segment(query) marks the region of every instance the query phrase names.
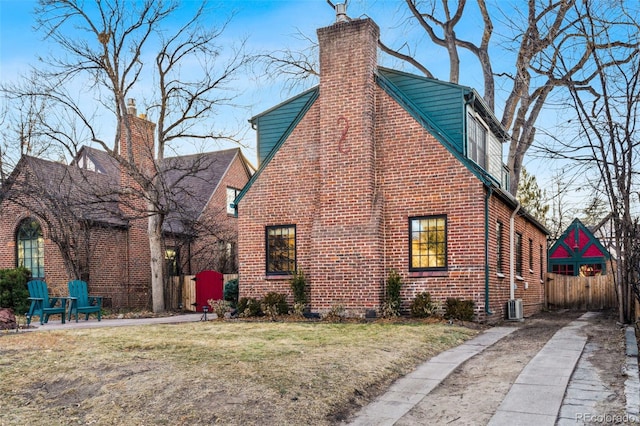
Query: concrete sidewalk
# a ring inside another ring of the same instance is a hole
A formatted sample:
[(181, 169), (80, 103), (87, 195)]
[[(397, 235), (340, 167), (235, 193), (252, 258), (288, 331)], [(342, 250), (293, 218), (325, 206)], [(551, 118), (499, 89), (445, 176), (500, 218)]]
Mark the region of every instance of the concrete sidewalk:
[[(131, 326), (154, 324), (169, 324), (191, 322), (197, 322), (201, 320), (203, 315), (202, 313), (189, 313), (191, 314), (175, 315), (163, 317), (145, 318), (102, 319), (100, 322), (93, 316), (87, 321), (82, 318), (76, 322), (75, 317), (71, 321), (67, 320), (64, 325), (59, 321), (50, 321), (42, 325), (40, 324), (39, 320), (32, 321), (30, 327), (25, 329), (20, 329), (20, 332), (29, 332), (87, 328), (108, 327)], [(212, 319), (211, 314), (209, 314), (208, 319)]]

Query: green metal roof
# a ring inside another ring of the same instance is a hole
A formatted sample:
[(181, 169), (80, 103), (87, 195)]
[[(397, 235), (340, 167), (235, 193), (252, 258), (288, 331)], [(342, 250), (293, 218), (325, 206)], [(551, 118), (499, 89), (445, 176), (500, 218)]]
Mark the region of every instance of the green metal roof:
[(306, 111), (310, 105), (318, 97), (318, 87), (316, 86), (262, 113), (255, 116), (248, 121), (257, 129), (258, 166), (260, 166), (276, 146), (284, 134), (292, 131), (292, 124), (300, 115), (301, 111)]
[(493, 133), (502, 141), (506, 141), (509, 137), (507, 132), (477, 92), (472, 88), (431, 78), (423, 77), (395, 70), (379, 67), (378, 74), (386, 79), (422, 113), (426, 116), (444, 132), (460, 152), (464, 152), (466, 121), (465, 105), (472, 104), (474, 110), (481, 115), (486, 123), (490, 126)]

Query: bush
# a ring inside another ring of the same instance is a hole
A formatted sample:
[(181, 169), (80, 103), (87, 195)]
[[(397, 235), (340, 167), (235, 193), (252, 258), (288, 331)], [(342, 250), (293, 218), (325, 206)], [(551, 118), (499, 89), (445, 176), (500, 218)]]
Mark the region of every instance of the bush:
[(237, 278), (227, 281), (224, 286), (223, 299), (231, 304), (232, 307), (238, 307), (239, 289), (239, 283)]
[(346, 315), (346, 311), (344, 305), (340, 303), (333, 303), (329, 311), (325, 314), (323, 318), (328, 321), (335, 322), (340, 322), (344, 319)]
[(391, 270), (387, 279), (387, 283), (385, 291), (385, 300), (382, 307), (382, 316), (386, 318), (398, 316), (400, 315), (401, 300), (400, 296), (400, 292), (402, 284), (402, 280), (399, 274), (395, 270)]
[(289, 306), (286, 299), (286, 295), (284, 294), (273, 292), (271, 292), (266, 294), (262, 300), (263, 311), (270, 314), (271, 316), (288, 314), (289, 310)]
[(244, 297), (239, 299), (237, 308), (239, 316), (250, 317), (255, 317), (264, 315), (262, 310), (260, 301), (254, 298), (248, 298)]
[(473, 321), (474, 315), (474, 302), (471, 300), (462, 300), (455, 298), (447, 298), (446, 302), (445, 317), (447, 319), (453, 319), (467, 321)]
[(437, 305), (432, 302), (430, 294), (427, 292), (422, 292), (416, 296), (410, 306), (410, 311), (412, 316), (418, 318), (426, 318), (431, 316), (435, 314), (437, 310)]
[(209, 305), (212, 309), (212, 312), (216, 314), (219, 319), (224, 318), (225, 314), (231, 311), (231, 306), (229, 301), (223, 300), (217, 300), (211, 299), (207, 301)]
[(308, 303), (307, 286), (306, 279), (304, 275), (303, 270), (295, 273), (292, 277), (290, 281), (291, 288), (293, 293), (294, 304), (300, 304), (305, 305)]
[(12, 269), (4, 269), (0, 270), (0, 307), (5, 308), (11, 308), (17, 314), (23, 314), (27, 312), (29, 308), (29, 303), (28, 299), (29, 295), (27, 283), (30, 276), (29, 270), (23, 267)]

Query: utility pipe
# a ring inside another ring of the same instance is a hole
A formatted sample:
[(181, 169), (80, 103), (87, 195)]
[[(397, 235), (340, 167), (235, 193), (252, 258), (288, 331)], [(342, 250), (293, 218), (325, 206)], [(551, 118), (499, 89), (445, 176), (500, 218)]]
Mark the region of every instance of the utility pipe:
[(516, 200), (517, 204), (515, 209), (510, 217), (510, 258), (509, 262), (510, 266), (510, 298), (512, 301), (515, 297), (515, 282), (514, 259), (514, 251), (515, 229), (515, 217), (521, 206), (519, 201)]
[(493, 187), (488, 187), (487, 194), (485, 198), (485, 313), (488, 315), (493, 315), (493, 313), (490, 309), (489, 303), (490, 299), (489, 294), (489, 275), (490, 273), (489, 262), (489, 201), (493, 191)]

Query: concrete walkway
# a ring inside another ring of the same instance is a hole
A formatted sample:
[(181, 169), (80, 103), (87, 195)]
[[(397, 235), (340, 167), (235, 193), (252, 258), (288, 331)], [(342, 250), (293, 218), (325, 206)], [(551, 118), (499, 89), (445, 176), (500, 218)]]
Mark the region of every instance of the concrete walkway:
[(530, 425), (551, 426), (555, 425), (569, 380), (581, 355), (587, 340), (586, 335), (580, 331), (587, 323), (588, 317), (595, 313), (588, 313), (559, 330), (531, 360), (525, 367), (518, 377), (489, 423), (492, 426)]
[(396, 381), (387, 392), (365, 407), (359, 412), (355, 421), (350, 424), (354, 425), (370, 426), (379, 425), (392, 425), (408, 412), (421, 400), (447, 377), (461, 364), (470, 358), (478, 354), (502, 338), (515, 331), (516, 327), (495, 327), (472, 339), (467, 341), (460, 345), (437, 355), (421, 365), (411, 373)]
[[(589, 320), (600, 314), (589, 312), (559, 330), (530, 361), (521, 372), (489, 422), (491, 426), (514, 425), (550, 426), (568, 424), (581, 424), (574, 410), (582, 410), (581, 413), (590, 412), (586, 407), (592, 407), (603, 398), (603, 392), (599, 392), (597, 388), (599, 381), (591, 375), (585, 373), (588, 368), (585, 360), (577, 373), (581, 376), (573, 379), (576, 384), (567, 391), (568, 384), (581, 357), (587, 341), (586, 333), (582, 330)], [(384, 394), (359, 412), (351, 425), (393, 425), (415, 406), (461, 364), (515, 330), (515, 327), (499, 327), (489, 330), (475, 338), (438, 355), (418, 367), (415, 371), (400, 379)], [(637, 347), (632, 329), (627, 331), (627, 363), (629, 370), (635, 365), (635, 370), (630, 372), (627, 387), (627, 414), (632, 415), (638, 413), (638, 394)], [(567, 405), (573, 408), (561, 410), (566, 393)], [(581, 405), (574, 405), (578, 399)]]

